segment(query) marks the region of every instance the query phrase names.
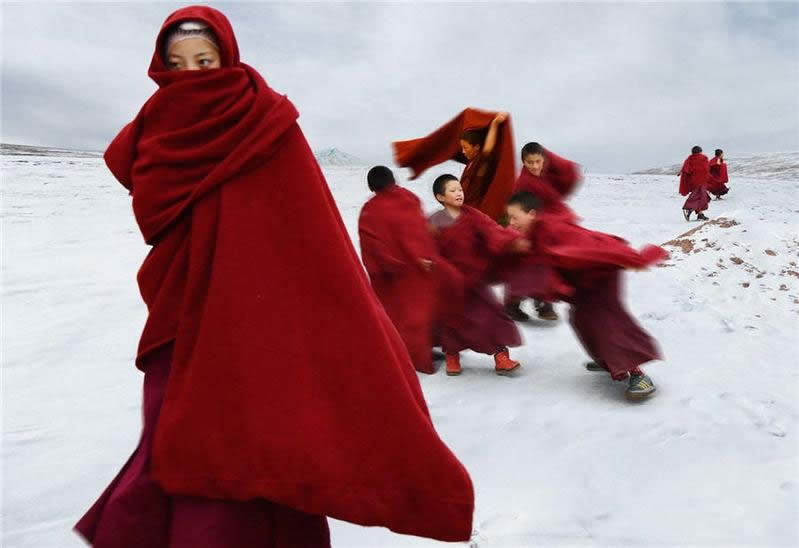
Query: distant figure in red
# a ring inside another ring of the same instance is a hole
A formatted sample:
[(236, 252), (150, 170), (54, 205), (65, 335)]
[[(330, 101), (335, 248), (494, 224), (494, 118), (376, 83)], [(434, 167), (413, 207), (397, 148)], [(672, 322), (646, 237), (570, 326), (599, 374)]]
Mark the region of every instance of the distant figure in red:
[(683, 206), (683, 213), (686, 221), (690, 220), (691, 213), (696, 212), (698, 220), (708, 220), (702, 212), (708, 208), (710, 198), (707, 191), (710, 180), (710, 175), (708, 158), (702, 152), (702, 148), (698, 146), (693, 146), (691, 155), (685, 161), (680, 172), (680, 184), (679, 191), (682, 196), (689, 196)]
[(640, 365), (661, 358), (655, 341), (632, 318), (620, 301), (620, 269), (627, 268), (640, 270), (667, 257), (666, 252), (657, 246), (647, 246), (640, 253), (631, 248), (620, 238), (583, 228), (564, 216), (546, 212), (541, 201), (531, 193), (523, 191), (512, 195), (507, 208), (510, 225), (527, 237), (531, 244), (530, 252), (525, 256), (535, 264), (543, 262), (551, 267), (551, 275), (548, 280), (551, 296), (571, 303), (570, 321), (576, 335), (593, 361), (585, 365), (589, 371), (608, 371), (614, 380), (628, 380), (627, 398), (633, 400), (645, 399), (655, 391), (653, 380), (642, 371)]
[(397, 185), (392, 171), (384, 166), (375, 166), (367, 174), (368, 187), (376, 194), (362, 207), (359, 219), (359, 235), (362, 259), (375, 292), (405, 343), (417, 371), (429, 374), (434, 373), (431, 354), (433, 329), (437, 307), (436, 277), (443, 277), (447, 288), (457, 294), (462, 291), (462, 276), (440, 258), (419, 199), (415, 194)]
[(505, 202), (512, 192), (516, 176), (515, 155), (510, 117), (505, 111), (497, 113), (468, 108), (446, 124), (426, 137), (394, 142), (395, 160), (399, 166), (410, 168), (414, 179), (429, 168), (450, 160), (466, 164), (461, 180), (466, 205), (479, 210), (498, 221), (504, 216)]
[(134, 364), (143, 372), (143, 430), (133, 454), (75, 528), (94, 548), (323, 548), (330, 545), (327, 516), (367, 526), (384, 526), (398, 532), (449, 541), (467, 541), (472, 533), (473, 491), (468, 473), (436, 434), (406, 348), (369, 284), (324, 177), (297, 122), (299, 113), (286, 96), (274, 91), (254, 68), (242, 62), (231, 24), (221, 12), (201, 5), (176, 10), (164, 23), (156, 39), (149, 74), (159, 87), (104, 153), (108, 169), (131, 194), (133, 212), (149, 251), (136, 277), (148, 312)]
[(716, 149), (714, 158), (711, 159), (709, 165), (710, 177), (710, 181), (708, 186), (708, 190), (711, 194), (715, 195), (718, 200), (722, 199), (722, 196), (728, 193), (729, 189), (726, 184), (728, 180), (727, 163), (724, 158), (724, 154), (722, 149)]
[(459, 352), (467, 349), (494, 356), (496, 374), (505, 375), (517, 369), (521, 364), (509, 357), (508, 347), (520, 346), (521, 340), (520, 335), (513, 321), (508, 318), (502, 306), (487, 284), (487, 276), (494, 260), (504, 254), (525, 252), (529, 247), (529, 243), (512, 230), (502, 227), (480, 211), (464, 205), (464, 194), (458, 179), (452, 175), (446, 174), (438, 177), (434, 182), (433, 193), (444, 209), (432, 215), (429, 220), (435, 232), (439, 253), (463, 273), (466, 294), (463, 315), (455, 321), (451, 320), (444, 323), (441, 329), (441, 344), (446, 356), (446, 370), (448, 375), (459, 375), (461, 371)]
[[(565, 203), (565, 199), (573, 193), (582, 177), (579, 165), (556, 155), (535, 141), (524, 145), (521, 151), (522, 169), (513, 192), (527, 191), (536, 195), (541, 202), (542, 211), (555, 215), (560, 215), (567, 219), (575, 219), (576, 215)], [(523, 288), (515, 288), (513, 283), (506, 284), (506, 310), (510, 317), (517, 321), (527, 321), (530, 317), (520, 309), (521, 299), (526, 296), (533, 296), (538, 317), (544, 320), (557, 320), (558, 317), (551, 302), (546, 301), (543, 297), (547, 265), (541, 264), (536, 267), (539, 273), (538, 277), (532, 276), (533, 268), (529, 269)], [(540, 293), (536, 288), (536, 279), (540, 288)]]

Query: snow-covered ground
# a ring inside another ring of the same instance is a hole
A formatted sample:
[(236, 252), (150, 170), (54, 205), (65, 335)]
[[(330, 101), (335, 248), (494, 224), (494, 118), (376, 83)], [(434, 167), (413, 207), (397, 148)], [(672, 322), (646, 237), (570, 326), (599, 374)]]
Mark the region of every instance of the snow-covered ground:
[[(683, 221), (675, 176), (589, 175), (572, 203), (586, 226), (624, 236), (635, 244), (671, 242), (672, 259), (665, 266), (626, 276), (629, 308), (661, 343), (666, 361), (647, 367), (660, 389), (649, 401), (632, 405), (622, 398), (625, 385), (581, 368), (585, 358), (566, 321), (522, 326), (525, 346), (511, 352), (524, 366), (514, 379), (494, 375), (490, 357), (466, 353), (462, 377), (422, 376), (421, 381), (438, 431), (471, 472), (477, 496), (471, 547), (686, 545), (797, 545), (799, 504), (797, 457), (797, 378), (799, 330), (799, 184), (794, 170), (781, 178), (732, 178), (727, 199), (711, 202), (708, 224)], [(64, 548), (83, 545), (70, 529), (124, 463), (139, 438), (141, 375), (132, 364), (145, 313), (134, 275), (147, 250), (133, 221), (129, 197), (105, 169), (101, 159), (42, 156), (3, 156), (2, 257), (3, 547)], [(357, 214), (367, 196), (364, 167), (325, 167), (325, 172), (351, 235), (357, 244)], [(331, 522), (334, 546), (439, 546), (429, 540), (397, 535), (385, 530)], [(405, 185), (420, 195), (431, 210), (435, 207), (429, 189), (435, 170)]]

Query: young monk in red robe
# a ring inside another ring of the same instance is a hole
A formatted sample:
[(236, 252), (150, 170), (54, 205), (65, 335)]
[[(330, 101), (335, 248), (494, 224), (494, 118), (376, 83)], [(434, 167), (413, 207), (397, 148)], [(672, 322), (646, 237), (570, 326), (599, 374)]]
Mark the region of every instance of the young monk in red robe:
[(504, 312), (501, 304), (488, 286), (487, 276), (494, 260), (504, 254), (525, 252), (530, 245), (514, 231), (500, 226), (484, 214), (473, 208), (464, 205), (464, 194), (457, 177), (447, 174), (438, 177), (433, 184), (434, 196), (445, 208), (431, 216), (429, 220), (435, 231), (439, 253), (463, 273), (466, 294), (462, 316), (456, 321), (445, 322), (441, 329), (441, 344), (446, 356), (446, 370), (448, 375), (459, 375), (461, 371), (459, 352), (468, 349), (495, 357), (495, 372), (504, 376), (517, 369), (521, 364), (509, 357), (508, 347), (519, 346), (522, 340), (515, 325)]
[(631, 400), (645, 399), (655, 391), (654, 383), (639, 366), (661, 357), (655, 342), (631, 317), (620, 301), (620, 272), (622, 268), (642, 269), (667, 257), (666, 252), (657, 246), (647, 246), (640, 253), (631, 248), (620, 238), (580, 227), (574, 220), (544, 210), (542, 201), (529, 192), (523, 191), (511, 196), (507, 209), (511, 226), (527, 237), (531, 243), (531, 251), (525, 256), (535, 264), (543, 263), (551, 267), (547, 286), (551, 296), (571, 303), (570, 322), (578, 338), (593, 361), (586, 366), (593, 371), (608, 371), (614, 380), (630, 379), (626, 395)]
[(326, 515), (364, 525), (382, 525), (398, 532), (446, 540), (467, 540), (471, 533), (473, 491), (468, 474), (436, 434), (406, 349), (369, 285), (322, 174), (297, 123), (298, 112), (288, 99), (272, 90), (254, 68), (240, 62), (237, 44), (228, 19), (212, 8), (195, 6), (178, 10), (167, 19), (158, 36), (149, 74), (159, 86), (132, 122), (113, 140), (104, 157), (110, 170), (132, 195), (134, 214), (150, 251), (137, 276), (148, 313), (135, 364), (144, 372), (144, 427), (137, 450), (75, 529), (93, 546), (150, 548), (329, 547)]
[(728, 180), (727, 164), (724, 158), (724, 154), (722, 149), (716, 149), (714, 157), (710, 161), (709, 166), (710, 178), (708, 187), (708, 191), (715, 196), (719, 201), (723, 195), (727, 194), (729, 190), (726, 184)]
[[(549, 214), (562, 216), (568, 220), (576, 220), (576, 215), (565, 203), (565, 199), (573, 193), (582, 177), (579, 165), (556, 155), (536, 142), (531, 142), (524, 145), (521, 151), (522, 169), (513, 192), (528, 191), (536, 195), (541, 202), (541, 209)], [(538, 264), (535, 268), (530, 264), (521, 287), (517, 287), (514, 283), (519, 284), (521, 280), (510, 280), (506, 287), (506, 310), (510, 317), (517, 321), (527, 321), (530, 317), (520, 309), (521, 300), (526, 296), (534, 296), (537, 314), (540, 319), (553, 321), (559, 319), (552, 303), (544, 299), (548, 276), (546, 264)]]
[(696, 212), (698, 220), (708, 220), (702, 212), (708, 208), (710, 198), (707, 191), (710, 176), (708, 159), (702, 152), (702, 148), (698, 146), (693, 146), (691, 155), (685, 161), (680, 172), (680, 184), (679, 191), (682, 196), (689, 196), (683, 206), (683, 213), (686, 221), (690, 220), (691, 213)]
[(510, 118), (506, 112), (494, 113), (471, 108), (465, 110), (454, 119), (426, 137), (393, 143), (396, 161), (399, 166), (411, 168), (413, 180), (430, 167), (451, 160), (466, 164), (461, 180), (466, 205), (479, 210), (495, 220), (499, 220), (504, 216), (505, 202), (512, 192), (516, 174), (514, 159), (515, 153)]
[[(397, 185), (392, 171), (384, 166), (375, 166), (367, 175), (368, 186), (375, 194), (362, 208), (359, 219), (359, 235), (362, 259), (377, 295), (406, 345), (416, 370), (428, 374), (434, 373), (431, 350), (434, 324), (440, 304), (452, 306), (462, 301), (462, 275), (439, 256), (419, 199), (415, 194)], [(438, 303), (438, 295), (446, 293), (445, 303)]]

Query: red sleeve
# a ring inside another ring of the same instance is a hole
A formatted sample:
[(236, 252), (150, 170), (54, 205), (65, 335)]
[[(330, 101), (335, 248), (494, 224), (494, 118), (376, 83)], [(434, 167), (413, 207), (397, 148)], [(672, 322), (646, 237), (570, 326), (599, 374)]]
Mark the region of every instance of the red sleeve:
[(469, 212), (473, 217), (473, 222), (480, 237), (485, 246), (486, 250), (492, 255), (499, 255), (505, 253), (509, 245), (514, 241), (522, 237), (519, 233), (511, 229), (502, 227), (489, 217), (481, 212), (473, 209)]
[(547, 150), (546, 153), (547, 163), (545, 177), (553, 186), (563, 198), (569, 195), (576, 189), (577, 184), (581, 179), (581, 174), (578, 164), (565, 159)]
[(361, 257), (365, 267), (370, 276), (375, 276), (385, 273), (397, 273), (407, 268), (408, 264), (399, 257), (388, 247), (384, 226), (385, 220), (380, 218), (371, 211), (368, 202), (362, 210), (359, 219), (359, 235), (361, 251)]
[(396, 189), (401, 192), (402, 202), (398, 203), (393, 213), (392, 230), (399, 232), (395, 234), (394, 240), (402, 251), (402, 255), (406, 261), (415, 261), (419, 258), (431, 259), (437, 254), (435, 242), (430, 232), (419, 198), (413, 193), (405, 189)]
[(622, 239), (616, 236), (586, 229), (570, 223), (548, 223), (542, 227), (544, 231), (538, 241), (541, 251), (553, 267), (569, 270), (590, 270), (604, 268), (644, 268), (667, 258), (669, 253), (657, 246), (645, 246), (640, 252), (632, 248)]
[(691, 172), (690, 163), (688, 159), (684, 163), (680, 172), (680, 178), (679, 193), (684, 196), (687, 196), (691, 191)]

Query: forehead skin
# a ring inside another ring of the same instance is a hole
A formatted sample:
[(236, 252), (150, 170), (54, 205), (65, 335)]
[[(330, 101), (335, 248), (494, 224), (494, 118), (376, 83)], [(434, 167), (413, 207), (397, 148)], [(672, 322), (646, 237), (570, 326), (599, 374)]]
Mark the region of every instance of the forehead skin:
[(214, 57), (219, 57), (219, 53), (208, 41), (201, 38), (189, 38), (177, 42), (172, 45), (168, 53), (169, 57), (193, 58), (203, 54), (207, 54)]

